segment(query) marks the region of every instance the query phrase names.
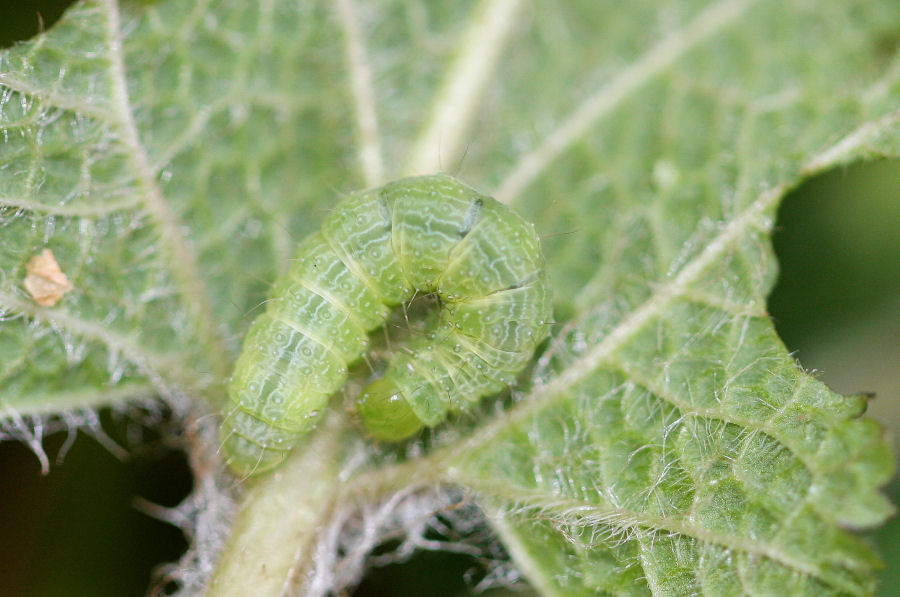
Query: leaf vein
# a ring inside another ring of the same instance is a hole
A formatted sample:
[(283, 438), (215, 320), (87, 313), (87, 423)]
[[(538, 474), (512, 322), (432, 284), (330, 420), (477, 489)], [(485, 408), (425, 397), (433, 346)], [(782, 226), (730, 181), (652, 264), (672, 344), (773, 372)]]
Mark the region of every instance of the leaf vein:
[(66, 331), (82, 339), (100, 343), (111, 351), (121, 353), (150, 379), (156, 389), (165, 397), (172, 398), (179, 393), (178, 389), (198, 389), (209, 383), (199, 379), (196, 371), (184, 369), (178, 358), (148, 350), (130, 338), (113, 331), (102, 325), (80, 319), (61, 309), (40, 307), (6, 292), (0, 292), (0, 309), (31, 318), (45, 323), (48, 327)]
[(460, 158), (464, 149), (464, 141), (469, 135), (480, 107), (480, 101), (492, 80), (491, 76), (499, 66), (499, 59), (514, 28), (516, 14), (521, 4), (521, 0), (484, 0), (476, 9), (460, 43), (457, 57), (445, 78), (430, 111), (430, 117), (426, 122), (406, 161), (405, 172), (410, 175), (433, 173), (453, 166)]
[(349, 72), (350, 86), (354, 101), (359, 139), (359, 157), (362, 167), (366, 186), (371, 187), (384, 183), (384, 169), (371, 70), (359, 21), (359, 11), (352, 0), (338, 0), (335, 5), (339, 20), (344, 33), (345, 51)]
[(587, 504), (577, 499), (560, 496), (537, 495), (525, 488), (513, 486), (506, 482), (498, 484), (483, 480), (465, 478), (466, 484), (476, 490), (503, 497), (516, 504), (515, 511), (520, 513), (531, 512), (558, 525), (585, 528), (608, 526), (611, 530), (605, 535), (612, 536), (644, 531), (646, 536), (656, 536), (662, 531), (691, 538), (703, 543), (718, 545), (730, 550), (765, 558), (833, 586), (838, 586), (852, 595), (860, 593), (860, 588), (829, 572), (813, 562), (802, 559), (772, 543), (758, 538), (749, 539), (722, 533), (682, 520), (671, 517), (655, 517), (616, 506), (598, 506)]
[(716, 3), (704, 11), (686, 26), (667, 37), (622, 71), (607, 84), (588, 97), (536, 148), (522, 156), (495, 192), (495, 198), (508, 204), (513, 202), (525, 188), (565, 150), (580, 138), (600, 119), (607, 115), (624, 100), (687, 53), (735, 22), (755, 0), (729, 0)]
[(203, 344), (213, 357), (208, 361), (221, 377), (225, 375), (228, 360), (220, 357), (228, 353), (224, 339), (214, 318), (210, 298), (200, 275), (195, 252), (182, 231), (183, 226), (178, 217), (167, 203), (155, 178), (153, 169), (148, 156), (140, 140), (139, 132), (130, 107), (120, 17), (116, 0), (102, 0), (105, 7), (107, 42), (111, 57), (109, 74), (113, 97), (113, 104), (118, 116), (118, 125), (138, 183), (143, 192), (143, 202), (158, 224), (163, 242), (167, 244), (171, 255), (171, 267), (191, 308)]

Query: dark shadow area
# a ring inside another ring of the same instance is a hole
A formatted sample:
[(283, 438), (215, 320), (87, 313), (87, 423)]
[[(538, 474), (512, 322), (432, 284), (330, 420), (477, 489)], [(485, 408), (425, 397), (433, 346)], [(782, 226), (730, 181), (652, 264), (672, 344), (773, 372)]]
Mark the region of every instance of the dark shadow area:
[(74, 0), (0, 0), (0, 48), (9, 47), (20, 41), (26, 41), (42, 31), (46, 31), (58, 21), (65, 9), (74, 4)]
[[(44, 477), (37, 457), (27, 448), (18, 442), (0, 442), (0, 560), (3, 564), (0, 576), (0, 595), (46, 597), (82, 595), (120, 597), (145, 595), (153, 577), (153, 570), (161, 564), (176, 561), (188, 546), (181, 530), (142, 511), (148, 503), (171, 507), (182, 501), (191, 488), (191, 475), (184, 455), (160, 444), (150, 431), (135, 421), (104, 414), (103, 423), (112, 440), (127, 451), (117, 456), (95, 440), (80, 433), (60, 464), (55, 461), (66, 440), (66, 433), (56, 433), (45, 439), (43, 444), (50, 461), (50, 473)], [(141, 436), (139, 446), (128, 446), (123, 436), (134, 437), (136, 428)]]
[[(785, 198), (778, 215), (774, 244), (781, 271), (769, 301), (769, 309), (782, 339), (804, 368), (841, 394), (872, 392), (875, 396), (869, 406), (869, 415), (882, 423), (896, 440), (900, 431), (900, 160), (880, 160), (837, 169), (810, 179)], [(886, 564), (879, 593), (883, 597), (900, 596), (900, 521), (895, 517), (880, 529), (867, 534), (880, 551)], [(886, 490), (895, 504), (900, 503), (900, 483), (896, 477)]]
[[(461, 597), (471, 595), (480, 595), (486, 597), (502, 597), (514, 595), (518, 597), (534, 597), (535, 593), (522, 583), (513, 588), (500, 588), (476, 591), (477, 584), (485, 578), (487, 561), (466, 554), (420, 550), (404, 563), (391, 564), (370, 568), (361, 584), (352, 592), (352, 597), (417, 597), (425, 595), (432, 597)], [(374, 555), (389, 553), (399, 547), (395, 541), (380, 547)]]
[(801, 350), (828, 331), (856, 324), (878, 312), (895, 308), (900, 296), (900, 162), (884, 160), (832, 171), (809, 180), (785, 198), (779, 212), (774, 242), (780, 268), (780, 276), (769, 300), (769, 307), (781, 336), (791, 350)]
[[(481, 566), (474, 558), (465, 555), (426, 551), (419, 551), (409, 560), (401, 564), (394, 564), (371, 569), (361, 584), (353, 593), (354, 597), (382, 597), (386, 596), (407, 597), (426, 595), (437, 597), (450, 597), (468, 594), (468, 587), (464, 579), (466, 574)], [(397, 545), (385, 546), (386, 550), (394, 549)]]

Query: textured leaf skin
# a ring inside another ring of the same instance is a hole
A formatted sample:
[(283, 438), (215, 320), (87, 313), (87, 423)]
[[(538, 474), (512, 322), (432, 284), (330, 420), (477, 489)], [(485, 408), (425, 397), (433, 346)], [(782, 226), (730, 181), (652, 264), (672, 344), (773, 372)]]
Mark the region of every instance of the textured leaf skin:
[[(512, 384), (548, 331), (550, 295), (540, 244), (533, 225), (490, 197), (484, 197), (445, 174), (404, 179), (372, 190), (352, 194), (337, 206), (318, 232), (304, 241), (289, 271), (276, 283), (264, 314), (252, 323), (228, 388), (229, 403), (222, 426), (222, 443), (229, 466), (240, 476), (264, 472), (280, 464), (300, 438), (316, 426), (330, 396), (346, 382), (347, 368), (367, 350), (369, 332), (385, 322), (391, 306), (410, 300), (416, 294), (435, 293), (443, 306), (427, 332), (414, 338), (407, 351), (398, 351), (375, 388), (363, 389), (360, 413), (367, 430), (379, 439), (402, 439), (424, 426), (435, 426), (451, 413)], [(396, 431), (397, 419), (413, 421)]]
[[(531, 379), (515, 387), (516, 403), (499, 418), (481, 417), (457, 450), (409, 464), (400, 482), (446, 470), (448, 479), (477, 491), (524, 575), (545, 594), (811, 594), (872, 595), (878, 558), (848, 531), (884, 521), (891, 509), (876, 491), (890, 475), (893, 461), (880, 428), (861, 418), (863, 399), (838, 397), (802, 371), (780, 344), (764, 307), (777, 270), (769, 239), (781, 195), (806, 177), (853, 160), (900, 155), (900, 77), (896, 53), (900, 6), (895, 0), (700, 0), (615, 2), (586, 0), (565, 3), (530, 3), (473, 121), (464, 158), (446, 155), (445, 164), (538, 224), (553, 283), (555, 320), (561, 322)], [(296, 251), (295, 240), (318, 228), (341, 192), (367, 186), (359, 170), (340, 26), (326, 3), (160, 0), (149, 5), (95, 1), (79, 3), (46, 36), (0, 54), (0, 301), (0, 382), (3, 404), (20, 413), (52, 412), (86, 404), (116, 404), (153, 392), (218, 399), (253, 309)], [(387, 174), (399, 177), (472, 12), (472, 3), (383, 3), (362, 14)], [(22, 289), (27, 261), (50, 247), (75, 288), (53, 309), (37, 308)], [(578, 124), (575, 137), (548, 144), (570, 115), (598, 104), (605, 109)], [(711, 10), (715, 17), (702, 38), (691, 25)], [(200, 287), (185, 283), (184, 263), (196, 262)], [(526, 158), (546, 144), (559, 152), (535, 164)], [(528, 184), (507, 185), (523, 162)], [(259, 581), (236, 564), (235, 576)], [(341, 466), (322, 467), (336, 480)], [(166, 214), (181, 226), (165, 227)]]
[[(764, 304), (778, 270), (768, 239), (781, 195), (797, 180), (829, 163), (897, 152), (898, 73), (879, 70), (875, 42), (856, 43), (866, 29), (895, 30), (900, 24), (900, 7), (895, 3), (757, 3), (744, 3), (740, 18), (721, 26), (713, 40), (680, 59), (677, 66), (649, 79), (632, 106), (621, 105), (586, 131), (534, 183), (522, 200), (537, 211), (551, 197), (567, 197), (554, 219), (574, 232), (545, 247), (553, 273), (557, 315), (576, 312), (566, 327), (556, 332), (534, 380), (540, 381), (502, 421), (475, 435), (452, 478), (483, 493), (506, 545), (529, 579), (546, 594), (763, 595), (873, 595), (880, 561), (869, 545), (849, 531), (885, 521), (893, 509), (877, 489), (891, 477), (895, 462), (882, 428), (863, 417), (865, 399), (839, 396), (801, 369), (779, 340)], [(612, 37), (641, 35), (645, 30), (601, 23), (594, 52), (605, 56)], [(573, 202), (570, 171), (591, 171), (598, 162), (603, 176), (583, 183)], [(649, 6), (630, 4), (610, 13), (627, 22)], [(704, 10), (737, 3), (692, 3), (684, 23)], [(881, 118), (887, 127), (868, 130), (862, 123)], [(836, 52), (824, 46), (835, 43), (854, 51)], [(603, 222), (582, 235), (587, 220)], [(885, 90), (861, 96), (849, 89)], [(519, 55), (524, 71), (533, 55)], [(564, 18), (571, 28), (579, 17)]]
[[(153, 391), (170, 397), (190, 395), (220, 406), (226, 381), (250, 317), (246, 313), (263, 298), (296, 249), (296, 241), (317, 226), (306, 214), (335, 196), (332, 185), (315, 172), (318, 166), (343, 163), (348, 136), (335, 133), (331, 144), (317, 139), (330, 122), (348, 118), (338, 98), (342, 90), (337, 53), (293, 53), (285, 47), (324, 47), (339, 34), (327, 14), (308, 4), (272, 3), (264, 10), (248, 4), (89, 1), (75, 4), (48, 34), (0, 53), (0, 301), (5, 317), (0, 326), (0, 383), (4, 408), (25, 415), (95, 404), (118, 404)], [(22, 287), (29, 258), (50, 247), (74, 287), (54, 309), (38, 309)], [(327, 114), (309, 107), (330, 94), (332, 108)], [(362, 187), (343, 167), (345, 184)], [(263, 30), (268, 42), (254, 41)], [(124, 381), (137, 392), (121, 391)]]

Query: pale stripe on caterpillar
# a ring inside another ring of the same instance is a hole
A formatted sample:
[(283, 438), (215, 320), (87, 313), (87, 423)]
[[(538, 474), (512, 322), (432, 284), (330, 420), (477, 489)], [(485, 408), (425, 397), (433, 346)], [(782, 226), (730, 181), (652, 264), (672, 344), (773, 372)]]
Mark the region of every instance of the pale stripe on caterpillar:
[(441, 174), (399, 180), (380, 187), (351, 194), (338, 204), (317, 233), (304, 240), (289, 271), (275, 284), (266, 311), (251, 324), (228, 387), (228, 400), (221, 435), (227, 463), (237, 475), (252, 475), (276, 467), (304, 435), (314, 428), (330, 396), (346, 382), (348, 366), (361, 357), (368, 347), (368, 333), (384, 323), (392, 307), (410, 300), (415, 294), (434, 293), (439, 297), (440, 312), (430, 319), (426, 333), (411, 340), (407, 350), (396, 352), (382, 377), (363, 389), (356, 408), (369, 435), (393, 442), (442, 422), (449, 412), (464, 410), (482, 397), (499, 392), (515, 380), (549, 330), (550, 290), (540, 243), (533, 225), (496, 200), (482, 195), (449, 176)]

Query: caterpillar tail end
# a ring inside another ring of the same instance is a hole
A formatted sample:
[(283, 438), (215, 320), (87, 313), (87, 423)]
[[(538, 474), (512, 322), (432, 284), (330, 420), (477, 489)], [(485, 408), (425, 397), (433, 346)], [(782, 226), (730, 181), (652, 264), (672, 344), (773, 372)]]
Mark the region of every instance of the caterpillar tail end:
[(222, 450), (226, 456), (225, 463), (234, 475), (241, 478), (245, 478), (267, 472), (281, 464), (286, 458), (290, 451), (263, 447), (233, 432), (226, 433), (223, 427), (221, 442)]
[(413, 435), (424, 427), (423, 423), (413, 411), (397, 384), (385, 378), (374, 381), (361, 392), (358, 401), (357, 410), (368, 433), (374, 438), (385, 441), (400, 441)]

